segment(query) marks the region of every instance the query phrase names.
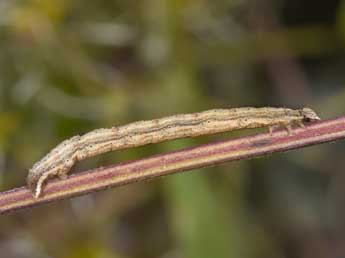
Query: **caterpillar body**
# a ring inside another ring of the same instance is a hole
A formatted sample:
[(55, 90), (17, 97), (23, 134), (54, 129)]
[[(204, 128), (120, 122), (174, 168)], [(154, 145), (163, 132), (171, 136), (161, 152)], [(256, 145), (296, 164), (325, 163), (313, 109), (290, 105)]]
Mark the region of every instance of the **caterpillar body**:
[(180, 114), (152, 120), (135, 122), (127, 125), (117, 127), (97, 129), (85, 134), (81, 136), (78, 135), (64, 141), (53, 149), (30, 169), (27, 178), (27, 185), (32, 192), (34, 197), (38, 198), (42, 193), (43, 186), (47, 179), (53, 177), (57, 176), (62, 179), (66, 178), (69, 171), (76, 162), (90, 157), (111, 151), (165, 141), (180, 138), (211, 134), (247, 128), (269, 127), (270, 134), (275, 126), (284, 126), (291, 134), (291, 125), (296, 124), (302, 127), (304, 122), (314, 121), (320, 119), (312, 109), (308, 108), (299, 109), (295, 110), (286, 108), (264, 107), (260, 108), (246, 107), (242, 108), (224, 109), (214, 109), (197, 113), (187, 114)]

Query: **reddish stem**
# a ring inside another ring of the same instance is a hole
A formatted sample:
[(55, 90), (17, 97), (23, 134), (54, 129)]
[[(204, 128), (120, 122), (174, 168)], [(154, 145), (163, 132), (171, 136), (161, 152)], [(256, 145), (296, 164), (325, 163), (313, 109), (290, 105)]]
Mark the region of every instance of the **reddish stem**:
[(197, 168), (220, 164), (225, 162), (261, 156), (272, 153), (285, 151), (336, 140), (341, 139), (345, 137), (345, 117), (341, 117), (336, 119), (322, 121), (308, 125), (304, 128), (299, 128), (294, 130), (292, 135), (288, 135), (286, 131), (282, 130), (275, 132), (271, 136), (267, 133), (263, 133), (224, 141), (181, 150), (129, 162), (91, 170), (72, 175), (67, 180), (53, 180), (48, 183), (44, 189), (43, 196), (37, 199), (33, 198), (30, 191), (25, 187), (18, 188), (0, 193), (0, 214), (45, 203), (80, 195), (122, 185), (166, 175), (189, 170)]

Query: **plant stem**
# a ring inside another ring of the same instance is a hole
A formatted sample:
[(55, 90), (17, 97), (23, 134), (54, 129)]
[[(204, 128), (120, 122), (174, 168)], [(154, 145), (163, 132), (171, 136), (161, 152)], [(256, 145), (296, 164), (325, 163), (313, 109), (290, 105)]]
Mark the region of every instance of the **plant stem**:
[(128, 184), (178, 172), (186, 171), (197, 168), (221, 164), (225, 162), (262, 156), (277, 152), (281, 152), (345, 138), (345, 116), (335, 119), (322, 121), (310, 124), (303, 128), (296, 128), (291, 136), (284, 130), (280, 130), (275, 132), (271, 135), (264, 133), (237, 138), (224, 141), (181, 150), (129, 162), (91, 170), (72, 175), (67, 180), (52, 180), (44, 187), (43, 196), (37, 199), (33, 198), (30, 191), (25, 187), (18, 188), (0, 193), (0, 214), (41, 204), (84, 194), (122, 185)]

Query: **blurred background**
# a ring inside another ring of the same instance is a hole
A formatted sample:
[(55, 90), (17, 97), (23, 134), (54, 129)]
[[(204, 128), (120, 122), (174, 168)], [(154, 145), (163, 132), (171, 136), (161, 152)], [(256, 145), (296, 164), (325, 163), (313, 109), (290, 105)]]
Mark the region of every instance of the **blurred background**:
[[(345, 1), (299, 0), (222, 0), (218, 1), (196, 0), (97, 1), (67, 0), (0, 0), (0, 182), (1, 192), (24, 185), (28, 169), (49, 150), (64, 139), (98, 128), (124, 124), (138, 120), (152, 119), (174, 114), (196, 112), (209, 109), (247, 106), (312, 107), (323, 119), (344, 115), (345, 103)], [(0, 243), (1, 257), (73, 257), (96, 258), (159, 257), (163, 258), (282, 257), (345, 257), (345, 205), (344, 142), (325, 144), (259, 159), (240, 161), (125, 186), (12, 213), (0, 217)], [(236, 132), (174, 141), (106, 154), (78, 163), (75, 172), (238, 136), (244, 132)]]

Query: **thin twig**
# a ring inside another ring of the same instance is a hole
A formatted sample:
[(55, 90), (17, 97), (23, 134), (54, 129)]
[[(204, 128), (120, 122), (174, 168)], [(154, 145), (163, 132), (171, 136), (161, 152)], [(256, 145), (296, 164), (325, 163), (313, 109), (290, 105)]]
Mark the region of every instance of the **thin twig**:
[(0, 214), (45, 203), (80, 195), (101, 190), (108, 188), (127, 184), (197, 168), (220, 164), (225, 162), (261, 156), (276, 152), (281, 152), (345, 138), (345, 116), (336, 119), (323, 121), (311, 124), (303, 128), (298, 128), (294, 130), (292, 135), (288, 135), (286, 131), (282, 130), (274, 132), (272, 136), (267, 133), (263, 133), (219, 142), (159, 155), (143, 159), (87, 171), (72, 175), (67, 180), (51, 180), (44, 189), (43, 196), (38, 199), (34, 199), (27, 188), (23, 187), (0, 193)]

